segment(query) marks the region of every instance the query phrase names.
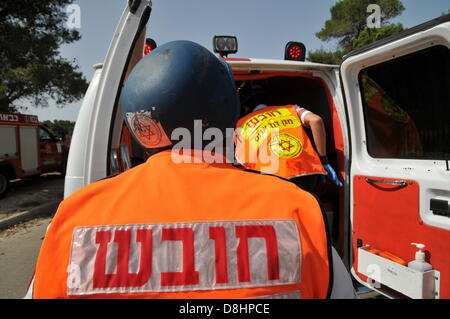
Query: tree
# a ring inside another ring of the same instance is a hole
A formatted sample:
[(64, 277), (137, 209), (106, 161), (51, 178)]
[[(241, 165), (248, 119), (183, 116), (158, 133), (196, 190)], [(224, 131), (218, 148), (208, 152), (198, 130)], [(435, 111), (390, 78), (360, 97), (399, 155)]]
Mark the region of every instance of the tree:
[(326, 49), (321, 48), (321, 49), (314, 51), (309, 52), (308, 60), (312, 61), (313, 62), (318, 62), (328, 64), (338, 64), (338, 62), (342, 57), (344, 55), (343, 51), (339, 50), (334, 52), (328, 51), (324, 50)]
[(65, 141), (70, 140), (71, 136), (72, 136), (75, 124), (75, 122), (66, 120), (57, 120), (51, 121), (47, 120), (42, 122), (45, 126), (46, 126), (54, 133), (59, 137), (60, 137)]
[(357, 49), (387, 37), (394, 34), (404, 30), (402, 24), (393, 24), (395, 25), (390, 25), (379, 28), (369, 28), (360, 33), (358, 37), (353, 41), (353, 49)]
[[(400, 0), (341, 0), (334, 5), (330, 10), (331, 18), (325, 22), (325, 26), (315, 35), (320, 39), (324, 41), (337, 40), (337, 48), (336, 52), (328, 52), (322, 49), (309, 52), (308, 60), (315, 62), (330, 63), (330, 57), (332, 63), (339, 64), (342, 60), (342, 56), (359, 47), (391, 35), (403, 30), (402, 24), (389, 25), (389, 21), (403, 12), (405, 8)], [(371, 15), (367, 11), (368, 6), (375, 4), (381, 7), (381, 24), (380, 28), (369, 29), (367, 25), (367, 18)]]
[(15, 1), (0, 1), (0, 111), (16, 111), (21, 107), (16, 103), (22, 99), (31, 99), (35, 106), (47, 106), (49, 98), (55, 100), (57, 104), (63, 105), (78, 100), (84, 95), (88, 84), (74, 61), (69, 61), (59, 56), (59, 47), (63, 44), (67, 44), (78, 41), (81, 37), (78, 31), (66, 28), (67, 15), (64, 8), (73, 1), (69, 0), (15, 0)]

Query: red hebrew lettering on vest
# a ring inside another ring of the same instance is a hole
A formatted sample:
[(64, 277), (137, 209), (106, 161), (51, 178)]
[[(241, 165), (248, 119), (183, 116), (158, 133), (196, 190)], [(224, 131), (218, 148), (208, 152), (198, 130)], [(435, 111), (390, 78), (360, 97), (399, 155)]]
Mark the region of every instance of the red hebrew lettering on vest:
[(226, 241), (226, 232), (225, 227), (209, 227), (209, 238), (214, 240), (215, 244), (215, 259), (216, 279), (216, 283), (221, 284), (228, 283), (228, 263)]
[(258, 119), (261, 121), (263, 121), (268, 118), (264, 113), (257, 115)]
[(139, 272), (130, 274), (128, 269), (129, 265), (131, 232), (130, 230), (115, 230), (114, 242), (118, 244), (117, 255), (117, 274), (106, 274), (106, 259), (108, 243), (111, 241), (111, 231), (98, 231), (96, 234), (96, 243), (100, 245), (96, 257), (93, 278), (93, 288), (100, 288), (129, 287), (139, 287), (145, 284), (149, 279), (151, 275), (152, 247), (152, 231), (148, 229), (138, 229), (136, 235), (136, 241), (141, 244)]
[(280, 111), (276, 110), (274, 111), (270, 111), (265, 114), (267, 114), (271, 117), (275, 117), (283, 115), (282, 114)]
[(247, 220), (243, 221), (218, 221), (179, 223), (139, 224), (78, 227), (73, 232), (69, 264), (80, 270), (77, 285), (70, 284), (72, 277), (68, 276), (67, 292), (69, 296), (80, 295), (138, 293), (164, 293), (190, 291), (225, 289), (235, 289), (294, 284), (301, 282), (301, 262), (302, 258), (300, 237), (296, 220)]
[(261, 225), (256, 226), (236, 226), (236, 237), (240, 238), (239, 245), (237, 249), (239, 282), (251, 282), (250, 273), (250, 264), (248, 243), (248, 239), (254, 237), (261, 237), (265, 239), (267, 256), (268, 274), (268, 280), (279, 280), (279, 266), (277, 240), (275, 230), (273, 226), (269, 225)]
[(190, 228), (167, 228), (162, 230), (162, 240), (177, 241), (182, 241), (183, 243), (182, 256), (183, 266), (182, 272), (161, 272), (161, 286), (170, 286), (193, 285), (198, 284), (199, 280), (199, 273), (195, 271), (194, 248), (194, 231)]

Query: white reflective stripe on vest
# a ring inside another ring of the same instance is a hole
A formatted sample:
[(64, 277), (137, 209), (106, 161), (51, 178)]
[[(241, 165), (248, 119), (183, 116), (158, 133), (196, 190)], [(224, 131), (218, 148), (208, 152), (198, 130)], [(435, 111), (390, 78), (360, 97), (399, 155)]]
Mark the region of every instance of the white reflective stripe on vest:
[(73, 233), (70, 261), (68, 268), (67, 291), (68, 295), (84, 295), (106, 293), (170, 292), (261, 287), (299, 283), (301, 279), (301, 244), (297, 226), (295, 220), (251, 220), (249, 221), (232, 221), (156, 224), (82, 227), (76, 228)]

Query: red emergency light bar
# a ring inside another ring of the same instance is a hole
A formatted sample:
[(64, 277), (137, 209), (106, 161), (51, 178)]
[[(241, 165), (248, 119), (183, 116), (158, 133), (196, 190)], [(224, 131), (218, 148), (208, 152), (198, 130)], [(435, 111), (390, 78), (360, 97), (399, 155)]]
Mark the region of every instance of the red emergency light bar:
[(145, 56), (151, 52), (151, 51), (157, 47), (157, 46), (156, 42), (152, 39), (151, 38), (147, 38), (144, 47), (144, 56)]
[(292, 41), (287, 43), (285, 50), (285, 60), (304, 61), (305, 61), (306, 55), (306, 49), (304, 44), (299, 42), (292, 42)]

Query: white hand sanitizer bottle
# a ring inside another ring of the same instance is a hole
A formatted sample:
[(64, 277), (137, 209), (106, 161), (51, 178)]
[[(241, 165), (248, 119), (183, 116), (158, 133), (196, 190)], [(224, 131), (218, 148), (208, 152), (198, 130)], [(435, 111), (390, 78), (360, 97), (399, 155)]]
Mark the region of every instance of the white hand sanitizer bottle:
[(425, 245), (424, 244), (416, 243), (411, 243), (411, 245), (415, 245), (419, 250), (416, 252), (415, 256), (415, 260), (412, 261), (408, 263), (408, 267), (415, 270), (419, 271), (424, 272), (431, 270), (432, 270), (432, 265), (426, 262), (425, 259), (425, 254), (423, 250), (425, 249)]

